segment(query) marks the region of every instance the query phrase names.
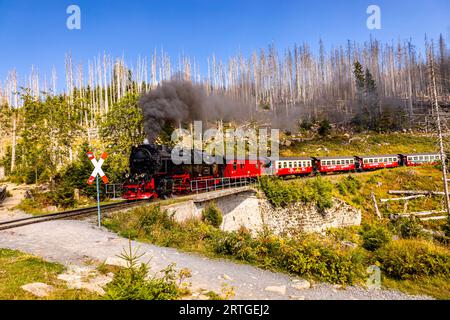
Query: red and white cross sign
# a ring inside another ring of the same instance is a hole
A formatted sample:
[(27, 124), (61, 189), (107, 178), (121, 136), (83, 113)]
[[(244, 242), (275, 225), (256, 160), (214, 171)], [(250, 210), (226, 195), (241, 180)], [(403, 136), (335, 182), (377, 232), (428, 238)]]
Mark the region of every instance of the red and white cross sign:
[(101, 175), (100, 176), (105, 184), (108, 184), (109, 181), (107, 177), (101, 168), (108, 155), (106, 154), (108, 153), (104, 152), (103, 153), (98, 163), (92, 151), (87, 153), (89, 159), (90, 159), (93, 164), (95, 169), (94, 170), (91, 175), (87, 183), (90, 185), (92, 185), (97, 175)]

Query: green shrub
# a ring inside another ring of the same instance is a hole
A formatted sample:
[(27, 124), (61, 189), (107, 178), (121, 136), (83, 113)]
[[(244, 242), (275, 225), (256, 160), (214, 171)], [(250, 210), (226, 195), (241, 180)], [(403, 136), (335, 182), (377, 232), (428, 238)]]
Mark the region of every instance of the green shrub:
[(240, 230), (232, 232), (223, 232), (215, 236), (212, 240), (212, 246), (215, 253), (222, 255), (226, 255), (231, 256), (240, 260), (251, 262), (256, 261), (257, 257), (253, 249), (254, 245), (251, 235), (245, 228), (241, 228)]
[(324, 119), (319, 123), (319, 127), (318, 132), (320, 136), (325, 136), (330, 134), (331, 130), (331, 125), (329, 121), (330, 120)]
[(203, 210), (202, 215), (202, 220), (206, 222), (217, 228), (219, 228), (222, 223), (223, 220), (222, 213), (218, 207), (213, 203), (211, 204), (210, 204)]
[(439, 276), (450, 277), (450, 253), (447, 249), (435, 245), (429, 242), (422, 240), (399, 240), (393, 242), (376, 252), (376, 256), (381, 268), (387, 276), (397, 279), (404, 280), (424, 276)]
[(112, 281), (106, 286), (106, 298), (116, 300), (173, 300), (178, 298), (181, 293), (176, 283), (176, 277), (173, 265), (169, 266), (163, 270), (164, 276), (160, 278), (154, 276), (148, 279), (148, 266), (142, 262), (139, 266), (139, 258), (143, 255), (139, 256), (134, 252), (132, 252), (130, 243), (129, 252), (124, 252), (120, 257), (127, 261), (127, 267), (119, 270), (115, 273)]
[(333, 203), (332, 194), (332, 185), (329, 181), (322, 179), (319, 176), (318, 178), (311, 180), (307, 182), (307, 187), (309, 184), (312, 189), (314, 196), (317, 209), (321, 212), (323, 212), (327, 209), (332, 207)]
[(355, 251), (347, 251), (335, 246), (322, 244), (318, 242), (304, 241), (296, 246), (292, 255), (289, 259), (289, 271), (293, 272), (301, 276), (310, 276), (315, 277), (327, 282), (343, 284), (352, 284), (362, 273), (362, 265), (359, 257)]
[(419, 219), (413, 216), (409, 217), (411, 218), (400, 220), (400, 233), (402, 237), (406, 239), (417, 238), (423, 235), (423, 228), (421, 224)]
[(71, 188), (64, 186), (57, 189), (53, 192), (51, 192), (51, 196), (53, 204), (59, 207), (66, 208), (73, 207), (76, 205), (76, 201), (74, 198), (74, 190)]
[(378, 224), (364, 224), (360, 233), (363, 242), (362, 244), (363, 248), (370, 251), (374, 251), (388, 244), (391, 240), (391, 236), (387, 228), (382, 225)]
[(355, 194), (356, 192), (360, 190), (361, 186), (361, 184), (359, 180), (352, 176), (348, 176), (336, 185), (341, 195)]
[(313, 202), (319, 211), (322, 211), (333, 206), (332, 191), (333, 186), (330, 182), (319, 177), (305, 181), (296, 180), (294, 181), (283, 181), (279, 179), (270, 177), (261, 177), (259, 185), (269, 202), (276, 207), (285, 207), (290, 204), (301, 202), (305, 204)]

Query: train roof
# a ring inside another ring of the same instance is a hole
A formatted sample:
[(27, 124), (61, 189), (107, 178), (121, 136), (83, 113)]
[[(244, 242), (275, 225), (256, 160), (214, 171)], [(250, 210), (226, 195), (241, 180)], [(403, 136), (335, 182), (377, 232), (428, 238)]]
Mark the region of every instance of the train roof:
[(329, 157), (313, 157), (314, 159), (319, 160), (335, 160), (350, 159), (354, 159), (354, 156), (339, 156), (333, 157), (327, 156)]
[(354, 156), (361, 159), (370, 158), (388, 157), (397, 157), (400, 155), (398, 154), (383, 154), (381, 155), (373, 155), (365, 156), (367, 155), (361, 156)]
[(270, 157), (265, 157), (253, 155), (248, 155), (244, 156), (236, 156), (238, 157), (232, 156), (227, 156), (223, 157), (227, 162), (236, 160), (239, 161), (243, 161), (247, 160), (254, 161), (258, 160), (264, 162), (269, 162), (273, 159), (268, 158)]
[(440, 155), (439, 151), (434, 153), (403, 153), (400, 155), (407, 156), (416, 156), (431, 155)]
[(312, 158), (310, 157), (299, 157), (301, 156), (297, 157), (293, 156), (294, 157), (280, 157), (277, 159), (278, 158), (273, 158), (270, 160), (277, 161), (284, 161), (295, 160), (293, 161), (297, 160), (301, 160), (303, 161), (306, 160), (310, 160), (311, 162)]

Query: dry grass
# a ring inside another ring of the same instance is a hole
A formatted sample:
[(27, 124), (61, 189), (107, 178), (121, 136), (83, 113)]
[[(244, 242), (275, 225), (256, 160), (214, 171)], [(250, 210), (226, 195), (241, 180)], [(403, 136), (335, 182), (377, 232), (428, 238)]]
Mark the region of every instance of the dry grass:
[(55, 287), (54, 291), (51, 295), (43, 299), (50, 300), (77, 300), (98, 299), (99, 296), (83, 290), (68, 289), (63, 281), (57, 279), (57, 275), (64, 271), (64, 266), (56, 263), (47, 262), (37, 257), (12, 250), (6, 249), (0, 249), (0, 300), (31, 300), (40, 299), (20, 288), (21, 286), (29, 283), (42, 282)]

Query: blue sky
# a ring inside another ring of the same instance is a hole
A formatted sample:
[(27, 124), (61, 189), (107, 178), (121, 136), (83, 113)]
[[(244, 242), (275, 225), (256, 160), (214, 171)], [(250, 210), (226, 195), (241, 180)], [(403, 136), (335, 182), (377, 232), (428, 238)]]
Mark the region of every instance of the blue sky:
[[(51, 67), (55, 64), (60, 80), (63, 76), (65, 52), (72, 52), (75, 63), (86, 62), (94, 56), (104, 52), (117, 56), (123, 55), (131, 62), (140, 54), (149, 56), (153, 49), (164, 47), (174, 59), (182, 51), (202, 62), (213, 53), (224, 59), (240, 51), (247, 56), (251, 51), (274, 43), (280, 49), (305, 41), (315, 47), (321, 37), (327, 48), (336, 45), (345, 44), (347, 40), (364, 41), (369, 39), (370, 34), (383, 41), (412, 38), (416, 44), (422, 45), (425, 33), (435, 38), (442, 32), (450, 42), (450, 0), (420, 0), (416, 1), (398, 0), (337, 0), (333, 1), (279, 0), (150, 0), (144, 1), (130, 0), (126, 1), (86, 0), (50, 0), (42, 1), (20, 0), (0, 0), (0, 79), (4, 79), (9, 69), (16, 68), (20, 76), (28, 74), (33, 64), (42, 73), (50, 74)], [(371, 4), (379, 5), (382, 13), (382, 30), (368, 30), (366, 26), (366, 8)], [(66, 25), (66, 7), (76, 3), (81, 9), (81, 30), (67, 30)]]

